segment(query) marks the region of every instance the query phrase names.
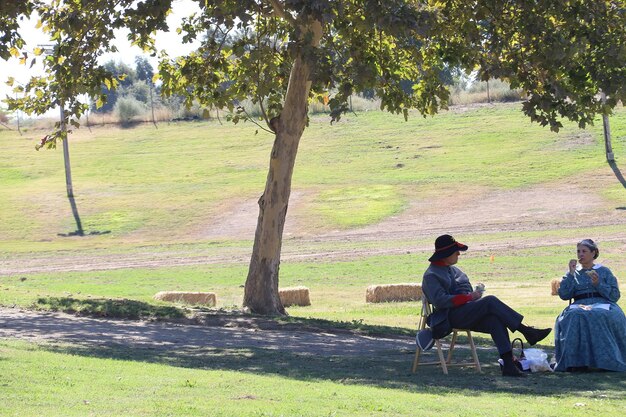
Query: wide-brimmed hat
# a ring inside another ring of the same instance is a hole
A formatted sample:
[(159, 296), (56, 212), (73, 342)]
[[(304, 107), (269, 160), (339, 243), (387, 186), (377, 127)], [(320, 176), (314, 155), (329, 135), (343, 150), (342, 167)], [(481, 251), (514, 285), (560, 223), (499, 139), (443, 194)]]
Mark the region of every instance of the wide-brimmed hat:
[(429, 259), (430, 262), (446, 258), (451, 255), (458, 251), (466, 251), (468, 248), (468, 246), (456, 241), (451, 235), (446, 234), (438, 237), (435, 241), (435, 252)]

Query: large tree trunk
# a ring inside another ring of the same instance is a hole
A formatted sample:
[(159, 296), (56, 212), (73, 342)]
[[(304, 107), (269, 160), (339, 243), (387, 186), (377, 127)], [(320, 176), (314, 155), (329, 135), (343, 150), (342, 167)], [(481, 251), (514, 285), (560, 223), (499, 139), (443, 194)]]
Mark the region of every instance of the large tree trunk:
[[(291, 189), (292, 175), (299, 142), (307, 122), (308, 96), (311, 84), (309, 64), (298, 55), (292, 68), (282, 113), (274, 125), (276, 136), (272, 151), (265, 190), (259, 201), (259, 213), (253, 249), (244, 294), (244, 306), (254, 313), (268, 315), (282, 315), (286, 314), (278, 295), (278, 281), (283, 232)], [(311, 45), (317, 46), (321, 35), (321, 25), (315, 21), (310, 27), (315, 35)]]

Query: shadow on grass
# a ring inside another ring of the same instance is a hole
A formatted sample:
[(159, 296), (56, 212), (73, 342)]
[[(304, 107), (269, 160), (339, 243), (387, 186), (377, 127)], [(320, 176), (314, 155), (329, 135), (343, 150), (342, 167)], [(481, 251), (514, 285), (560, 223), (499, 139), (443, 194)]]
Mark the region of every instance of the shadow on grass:
[(416, 374), (409, 373), (414, 353), (391, 351), (387, 355), (374, 357), (320, 356), (265, 349), (248, 348), (234, 349), (196, 348), (189, 350), (183, 348), (167, 351), (151, 348), (138, 349), (121, 346), (46, 346), (47, 350), (59, 353), (97, 358), (133, 361), (197, 369), (231, 371), (309, 381), (316, 380), (332, 381), (340, 384), (369, 386), (440, 395), (457, 395), (463, 392), (470, 392), (476, 396), (502, 392), (513, 392), (517, 395), (554, 396), (576, 393), (582, 397), (612, 399), (620, 399), (626, 386), (622, 373), (600, 373), (578, 374), (551, 373), (533, 374), (523, 378), (502, 378), (498, 367), (491, 364), (495, 359), (494, 352), (481, 352), (480, 357), (483, 367), (483, 374), (477, 374), (473, 368), (457, 368), (449, 370), (449, 375), (443, 375), (439, 368), (431, 366), (420, 368)]
[(34, 306), (38, 309), (42, 309), (80, 315), (80, 316), (101, 317), (124, 319), (179, 319), (185, 317), (184, 312), (179, 308), (168, 306), (158, 306), (143, 302), (134, 300), (122, 299), (80, 299), (64, 297), (47, 297), (43, 298), (38, 298)]
[(68, 197), (73, 215), (76, 223), (76, 230), (72, 232), (66, 233), (60, 233), (56, 235), (63, 237), (83, 236), (90, 235), (101, 235), (110, 233), (110, 231), (93, 231), (87, 234), (83, 231), (82, 222), (79, 215), (75, 199), (72, 195), (72, 197)]
[[(266, 331), (253, 325), (244, 330), (220, 325), (173, 325), (165, 323), (146, 324), (134, 321), (115, 322), (104, 320), (84, 319), (79, 322), (54, 315), (43, 315), (24, 318), (11, 324), (17, 333), (41, 334), (55, 343), (42, 345), (43, 349), (58, 353), (209, 370), (223, 370), (268, 376), (275, 376), (304, 380), (323, 380), (344, 384), (381, 387), (441, 395), (456, 395), (464, 390), (478, 396), (496, 392), (514, 392), (518, 395), (558, 396), (567, 393), (593, 398), (601, 393), (606, 398), (620, 398), (626, 386), (623, 373), (594, 373), (584, 374), (548, 373), (532, 374), (525, 378), (502, 378), (496, 362), (497, 354), (490, 339), (476, 335), (483, 372), (479, 375), (472, 367), (452, 368), (446, 377), (437, 366), (420, 367), (415, 375), (410, 372), (414, 351), (412, 337), (399, 336), (375, 339), (358, 335), (340, 333), (290, 331), (302, 329), (278, 328)], [(160, 307), (141, 302), (125, 300), (81, 300), (50, 298), (45, 300), (46, 307), (72, 308), (90, 306), (93, 314), (108, 317), (127, 317), (131, 315), (177, 318), (183, 311), (174, 307)], [(469, 355), (464, 337), (455, 351), (455, 356), (462, 358)], [(293, 319), (287, 326), (301, 326), (306, 320)], [(313, 320), (324, 325), (332, 322)], [(434, 350), (427, 353), (434, 356)]]
[(334, 321), (322, 319), (283, 316), (271, 317), (247, 314), (237, 311), (220, 310), (197, 307), (182, 308), (174, 306), (161, 306), (139, 301), (126, 299), (82, 299), (67, 297), (42, 297), (37, 299), (34, 307), (39, 310), (46, 310), (74, 314), (85, 317), (100, 317), (122, 319), (154, 319), (162, 321), (170, 320), (180, 323), (190, 312), (194, 312), (194, 318), (186, 320), (188, 324), (196, 324), (210, 326), (220, 326), (253, 328), (257, 330), (294, 330), (347, 332), (373, 336), (395, 335), (400, 336), (414, 337), (414, 331), (403, 328), (379, 325), (367, 325), (360, 320), (344, 321)]
[(609, 164), (619, 182), (621, 183), (624, 188), (626, 188), (626, 180), (620, 170), (615, 161), (609, 161)]

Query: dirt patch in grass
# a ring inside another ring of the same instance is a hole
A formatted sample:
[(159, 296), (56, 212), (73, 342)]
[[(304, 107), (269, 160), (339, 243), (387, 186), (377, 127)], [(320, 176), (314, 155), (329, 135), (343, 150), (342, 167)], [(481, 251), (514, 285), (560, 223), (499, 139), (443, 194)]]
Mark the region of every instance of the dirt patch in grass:
[[(241, 200), (230, 200), (221, 207), (217, 216), (207, 220), (206, 226), (193, 234), (200, 239), (235, 239), (240, 240), (251, 239), (254, 237), (259, 211), (258, 200), (261, 194), (260, 192), (258, 196), (254, 196)], [(303, 222), (303, 216), (300, 212), (300, 202), (305, 198), (306, 193), (302, 191), (296, 191), (291, 193), (289, 204), (289, 213), (286, 222), (284, 232), (286, 236), (292, 235), (299, 230), (307, 230), (305, 221)]]
[(346, 329), (336, 329), (277, 322), (270, 319), (236, 314), (209, 314), (191, 321), (169, 322), (154, 322), (102, 319), (75, 316), (56, 312), (29, 311), (20, 309), (0, 308), (0, 338), (16, 338), (37, 343), (64, 343), (83, 346), (123, 346), (134, 349), (162, 350), (175, 352), (194, 351), (201, 349), (261, 349), (292, 352), (303, 355), (326, 356), (371, 356), (395, 354), (406, 356), (409, 364), (408, 354), (414, 352), (415, 344), (413, 337), (399, 335), (369, 336)]

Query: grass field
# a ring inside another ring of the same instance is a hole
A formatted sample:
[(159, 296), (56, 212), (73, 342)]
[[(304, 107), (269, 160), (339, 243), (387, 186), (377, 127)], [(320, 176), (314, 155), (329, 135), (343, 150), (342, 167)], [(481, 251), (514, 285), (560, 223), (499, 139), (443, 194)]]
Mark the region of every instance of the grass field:
[[(413, 114), (408, 121), (380, 112), (357, 113), (330, 127), (326, 117), (314, 116), (304, 135), (297, 160), (281, 265), (281, 286), (305, 285), (311, 289), (312, 306), (288, 308), (293, 319), (318, 319), (358, 328), (369, 325), (386, 326), (388, 333), (411, 334), (417, 322), (418, 303), (365, 304), (365, 288), (371, 284), (420, 281), (435, 235), (450, 231), (471, 247), (459, 264), (469, 276), (527, 316), (532, 325), (550, 326), (565, 303), (550, 295), (550, 280), (561, 276), (577, 241), (588, 236), (600, 241), (601, 259), (623, 282), (626, 272), (626, 185), (618, 179), (626, 170), (626, 110), (620, 107), (610, 120), (616, 164), (613, 169), (606, 164), (600, 121), (584, 132), (569, 124), (558, 135), (530, 123), (515, 104), (459, 108), (428, 119)], [(151, 299), (160, 290), (216, 291), (220, 308), (240, 308), (257, 212), (239, 209), (257, 199), (263, 190), (272, 138), (264, 134), (254, 135), (254, 128), (203, 122), (75, 132), (70, 139), (74, 186), (85, 232), (93, 234), (82, 237), (64, 237), (75, 229), (65, 191), (62, 151), (34, 151), (34, 145), (43, 131), (16, 133), (0, 129), (0, 305), (42, 309), (69, 309), (104, 315), (174, 317), (184, 312)], [(241, 359), (245, 352), (214, 352), (206, 357), (167, 357), (110, 349), (87, 349), (70, 345), (30, 345), (20, 341), (0, 340), (0, 372), (4, 377), (0, 415), (130, 415), (135, 416), (278, 415), (410, 415), (418, 410), (427, 415), (619, 415), (626, 405), (624, 376), (618, 374), (534, 375), (524, 381), (502, 381), (493, 365), (478, 377), (470, 370), (453, 370), (448, 378), (431, 369), (418, 376), (409, 375), (410, 355), (367, 360), (284, 357), (272, 352), (254, 352), (254, 364)], [(492, 351), (480, 355), (486, 364), (494, 362)], [(137, 302), (113, 306), (111, 299)]]

